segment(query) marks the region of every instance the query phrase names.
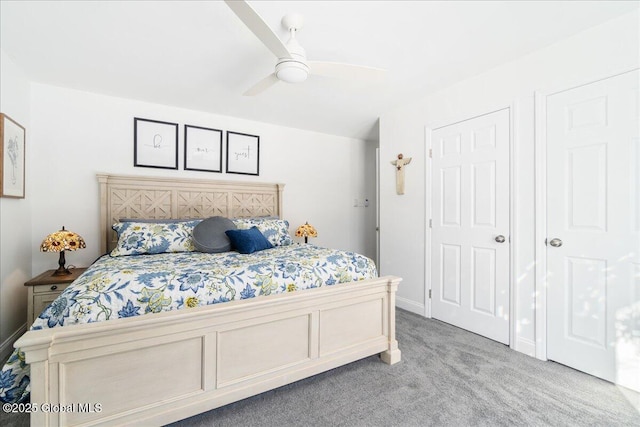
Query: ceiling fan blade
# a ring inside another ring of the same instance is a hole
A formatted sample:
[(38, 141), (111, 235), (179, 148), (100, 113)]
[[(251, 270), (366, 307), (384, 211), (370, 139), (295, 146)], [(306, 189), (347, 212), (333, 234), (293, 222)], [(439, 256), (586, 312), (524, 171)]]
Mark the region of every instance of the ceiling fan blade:
[(264, 21), (259, 15), (246, 1), (240, 0), (224, 0), (229, 7), (240, 19), (258, 38), (262, 43), (274, 53), (277, 58), (288, 58), (292, 57), (285, 45)]
[(310, 68), (310, 74), (344, 79), (359, 80), (366, 80), (372, 82), (380, 82), (386, 77), (387, 71), (383, 69), (342, 63), (319, 61), (306, 61)]
[(245, 92), (244, 92), (243, 96), (254, 96), (259, 94), (266, 90), (272, 86), (279, 82), (279, 80), (275, 74), (270, 74)]

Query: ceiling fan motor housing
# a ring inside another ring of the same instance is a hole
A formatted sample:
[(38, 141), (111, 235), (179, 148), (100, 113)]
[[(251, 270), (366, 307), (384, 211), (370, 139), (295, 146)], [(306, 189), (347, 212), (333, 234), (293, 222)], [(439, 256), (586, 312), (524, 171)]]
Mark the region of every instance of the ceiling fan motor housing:
[[(288, 58), (279, 58), (276, 65), (275, 74), (279, 80), (290, 83), (299, 83), (304, 81), (307, 79), (309, 72), (309, 68), (306, 62), (306, 52), (303, 47), (299, 44), (295, 37), (296, 32), (299, 27), (292, 27), (294, 26), (288, 28), (290, 32), (290, 38), (287, 42), (286, 47), (291, 56)], [(286, 18), (291, 15), (287, 15), (283, 20), (283, 25)]]

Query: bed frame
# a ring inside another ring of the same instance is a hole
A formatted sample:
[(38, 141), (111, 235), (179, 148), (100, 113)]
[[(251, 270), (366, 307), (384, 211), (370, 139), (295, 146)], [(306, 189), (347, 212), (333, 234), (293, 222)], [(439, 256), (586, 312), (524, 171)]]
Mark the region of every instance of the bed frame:
[[(154, 424), (167, 424), (316, 374), (379, 353), (384, 363), (399, 363), (401, 355), (395, 336), (395, 293), (401, 278), (388, 276), (359, 282), (188, 309), (114, 320), (27, 332), (14, 345), (24, 351), (31, 370), (31, 400), (39, 410), (30, 414), (32, 426)], [(100, 186), (102, 247), (105, 251), (113, 245), (112, 223), (121, 218), (197, 218), (218, 215), (230, 217), (272, 215), (282, 216), (282, 185), (105, 175), (97, 175)]]

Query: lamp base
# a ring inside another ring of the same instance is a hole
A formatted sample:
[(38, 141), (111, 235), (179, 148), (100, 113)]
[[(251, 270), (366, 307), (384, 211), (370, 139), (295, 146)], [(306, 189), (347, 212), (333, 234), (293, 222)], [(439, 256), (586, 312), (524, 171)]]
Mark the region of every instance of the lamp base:
[(56, 269), (52, 275), (53, 276), (64, 276), (72, 274), (70, 270), (66, 268), (58, 268), (57, 271)]
[(71, 271), (65, 267), (65, 261), (66, 263), (64, 251), (60, 251), (60, 255), (58, 265), (59, 263), (59, 268), (51, 275), (54, 276), (63, 276), (70, 275)]

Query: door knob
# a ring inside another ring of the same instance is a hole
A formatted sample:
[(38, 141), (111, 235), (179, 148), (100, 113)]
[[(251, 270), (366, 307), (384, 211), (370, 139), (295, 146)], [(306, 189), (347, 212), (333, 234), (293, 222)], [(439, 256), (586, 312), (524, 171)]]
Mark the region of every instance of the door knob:
[(495, 241), (499, 243), (501, 243), (505, 242), (506, 239), (505, 238), (503, 235), (499, 235), (495, 237)]
[(558, 247), (562, 246), (563, 243), (561, 239), (555, 238), (551, 240), (550, 239), (549, 244), (554, 247)]

